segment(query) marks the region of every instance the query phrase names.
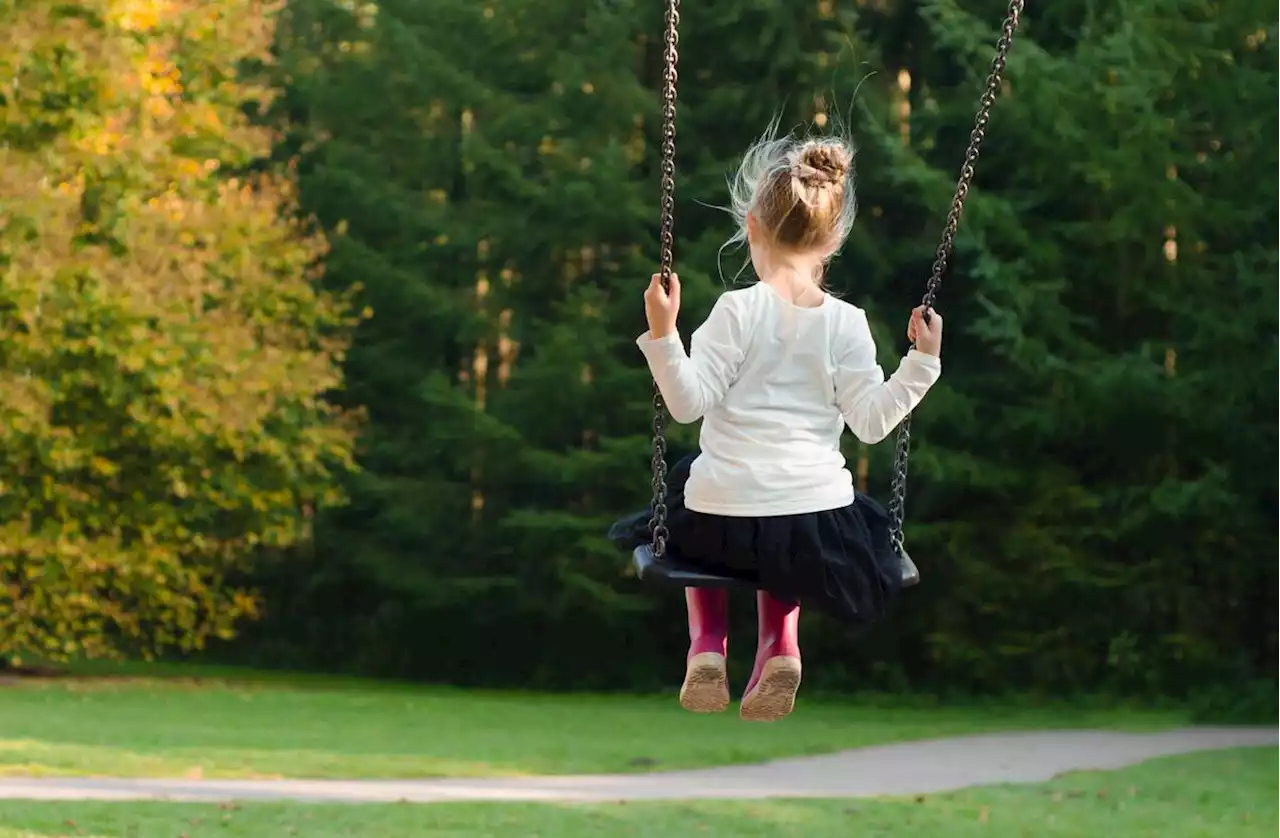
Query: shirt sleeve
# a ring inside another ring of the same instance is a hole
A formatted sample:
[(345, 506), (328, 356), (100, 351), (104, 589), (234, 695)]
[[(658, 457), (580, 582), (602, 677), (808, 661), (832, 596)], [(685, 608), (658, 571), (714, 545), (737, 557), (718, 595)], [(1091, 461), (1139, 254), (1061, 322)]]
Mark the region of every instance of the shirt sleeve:
[(941, 374), (940, 358), (914, 350), (908, 352), (893, 375), (887, 381), (876, 359), (876, 348), (865, 314), (855, 308), (853, 317), (846, 321), (837, 337), (835, 386), (838, 405), (848, 427), (863, 443), (872, 444), (883, 440), (919, 403)]
[(731, 300), (730, 294), (720, 296), (707, 319), (693, 334), (690, 355), (686, 354), (678, 333), (674, 332), (662, 338), (652, 339), (647, 331), (637, 339), (637, 344), (644, 355), (672, 418), (679, 423), (686, 424), (696, 421), (721, 400), (736, 377), (745, 354), (744, 332), (741, 313)]

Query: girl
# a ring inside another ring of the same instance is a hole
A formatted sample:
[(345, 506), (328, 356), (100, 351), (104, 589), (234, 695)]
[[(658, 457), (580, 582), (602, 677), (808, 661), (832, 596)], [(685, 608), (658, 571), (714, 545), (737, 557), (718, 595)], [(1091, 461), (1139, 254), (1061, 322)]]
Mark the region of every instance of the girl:
[[(889, 519), (882, 506), (856, 493), (839, 446), (844, 424), (864, 443), (880, 442), (915, 407), (939, 377), (942, 318), (935, 313), (927, 324), (919, 307), (912, 312), (906, 334), (915, 345), (887, 381), (878, 363), (865, 312), (826, 293), (823, 283), (826, 263), (844, 243), (855, 215), (851, 149), (843, 140), (778, 138), (767, 135), (747, 153), (731, 186), (731, 211), (740, 228), (733, 241), (746, 241), (759, 283), (721, 295), (704, 324), (694, 332), (687, 356), (677, 330), (681, 285), (674, 274), (666, 292), (656, 274), (644, 296), (648, 331), (637, 340), (675, 422), (702, 420), (699, 454), (676, 465), (670, 476), (668, 550), (673, 558), (717, 572), (746, 572), (758, 579), (758, 653), (739, 711), (744, 720), (775, 721), (791, 713), (802, 673), (797, 634), (800, 605), (816, 607), (857, 628), (880, 617), (900, 584), (900, 567), (888, 541)], [(685, 710), (716, 713), (727, 708), (727, 593), (721, 589), (686, 589), (690, 644), (680, 701)], [(628, 547), (648, 541), (647, 513), (621, 520), (610, 535)]]

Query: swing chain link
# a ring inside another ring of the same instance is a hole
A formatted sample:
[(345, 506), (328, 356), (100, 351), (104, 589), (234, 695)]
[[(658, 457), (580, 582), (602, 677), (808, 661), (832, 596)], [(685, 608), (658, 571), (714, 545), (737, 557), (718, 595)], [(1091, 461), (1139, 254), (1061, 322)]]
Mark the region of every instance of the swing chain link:
[[(992, 108), (1000, 91), (1009, 51), (1025, 5), (1024, 0), (1011, 0), (980, 102), (964, 161), (922, 301), (925, 323), (929, 322), (939, 289), (950, 259), (957, 230), (973, 177)], [(910, 441), (911, 413), (900, 424), (897, 432), (889, 514), (891, 519), (890, 542), (898, 557), (905, 556), (903, 527)]]
[[(660, 279), (664, 290), (669, 290), (673, 266), (676, 114), (677, 95), (680, 0), (667, 0), (665, 19), (661, 161), (660, 264)], [(665, 403), (655, 381), (653, 399), (652, 482), (653, 498), (650, 525), (653, 555), (660, 560), (665, 555), (668, 536), (666, 493), (667, 468), (665, 431), (666, 421)]]

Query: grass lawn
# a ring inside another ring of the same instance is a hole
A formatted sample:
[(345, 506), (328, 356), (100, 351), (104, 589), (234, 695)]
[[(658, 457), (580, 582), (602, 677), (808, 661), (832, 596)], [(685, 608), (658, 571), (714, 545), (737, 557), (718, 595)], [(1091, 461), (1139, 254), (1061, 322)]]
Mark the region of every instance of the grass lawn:
[(120, 677), (29, 681), (0, 685), (0, 774), (225, 777), (391, 778), (649, 771), (752, 762), (889, 742), (1004, 729), (1095, 727), (1150, 729), (1178, 725), (1185, 720), (1171, 713), (1003, 705), (962, 707), (910, 706), (886, 698), (837, 703), (801, 699), (795, 715), (776, 726), (741, 723), (734, 711), (713, 718), (681, 712), (674, 696), (544, 695), (451, 690), (316, 679), (299, 680), (208, 672), (199, 677)]
[(564, 806), (517, 804), (358, 805), (320, 806), (299, 804), (224, 806), (157, 803), (36, 803), (0, 801), (0, 838), (177, 838), (292, 836), (299, 838), (567, 838), (850, 838), (1083, 838), (1274, 838), (1280, 825), (1277, 808), (1277, 749), (1261, 748), (1167, 758), (1117, 772), (1072, 774), (1043, 785), (997, 787), (903, 801), (846, 800)]

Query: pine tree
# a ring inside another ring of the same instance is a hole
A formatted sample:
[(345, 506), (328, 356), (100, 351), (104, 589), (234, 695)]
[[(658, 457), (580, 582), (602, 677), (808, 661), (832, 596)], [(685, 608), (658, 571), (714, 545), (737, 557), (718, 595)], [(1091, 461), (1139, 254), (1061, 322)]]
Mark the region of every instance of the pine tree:
[[(610, 467), (583, 436), (624, 408), (585, 383), (621, 378), (643, 398), (643, 378), (609, 358), (620, 338), (596, 314), (618, 275), (631, 276), (633, 243), (644, 236), (647, 211), (630, 176), (639, 161), (638, 120), (649, 108), (629, 57), (631, 18), (604, 7), (524, 2), (443, 4), (426, 11), (411, 2), (390, 2), (349, 11), (303, 0), (292, 4), (289, 31), (278, 47), (289, 88), (278, 115), (295, 127), (279, 154), (299, 154), (303, 203), (336, 235), (327, 275), (335, 288), (355, 287), (375, 314), (358, 332), (347, 366), (350, 399), (368, 409), (369, 421), (350, 507), (322, 521), (319, 550), (304, 571), (287, 558), (268, 582), (278, 619), (263, 630), (366, 668), (386, 672), (433, 671), (460, 679), (488, 677), (474, 657), (517, 640), (511, 627), (550, 618), (582, 558), (572, 504), (590, 492), (590, 472)], [(447, 624), (468, 636), (443, 660), (422, 627)], [(345, 597), (348, 620), (321, 625), (310, 616)], [(512, 656), (509, 664), (538, 668), (536, 658)], [(601, 542), (598, 510), (590, 526)]]
[[(1235, 678), (1275, 659), (1258, 615), (1274, 610), (1254, 592), (1274, 590), (1269, 545), (1274, 489), (1253, 478), (1241, 450), (1265, 457), (1275, 450), (1271, 396), (1275, 357), (1257, 341), (1275, 343), (1274, 244), (1275, 185), (1255, 174), (1275, 166), (1274, 117), (1274, 32), (1260, 4), (1223, 8), (1156, 0), (1108, 5), (1060, 4), (1023, 26), (993, 120), (942, 304), (949, 317), (944, 385), (923, 409), (914, 465), (913, 532), (929, 576), (913, 620), (935, 678), (987, 689), (1021, 683), (1180, 688), (1197, 679)], [(970, 102), (988, 60), (996, 23), (941, 0), (917, 8), (932, 57), (911, 80), (912, 116), (907, 145), (894, 125), (869, 121), (870, 149), (894, 194), (895, 216), (874, 214), (863, 235), (888, 237), (918, 228), (926, 207), (942, 207), (971, 119)], [(896, 263), (925, 275), (933, 241), (907, 238), (917, 256)], [(1222, 618), (1250, 601), (1248, 612)]]
[[(944, 377), (917, 415), (908, 507), (908, 542), (926, 577), (883, 628), (853, 641), (817, 620), (805, 634), (826, 685), (915, 683), (966, 689), (1108, 686), (1177, 689), (1190, 678), (1237, 681), (1273, 668), (1273, 484), (1250, 464), (1273, 453), (1274, 188), (1256, 173), (1274, 168), (1274, 33), (1257, 2), (1225, 9), (1169, 0), (1129, 0), (1103, 9), (1075, 2), (1028, 10), (991, 124), (939, 306), (948, 319)], [(427, 13), (406, 2), (350, 8), (298, 0), (279, 54), (289, 82), (280, 113), (293, 128), (279, 154), (300, 157), (303, 202), (335, 236), (327, 279), (336, 290), (357, 286), (376, 314), (362, 327), (347, 364), (352, 404), (368, 405), (370, 421), (351, 507), (321, 520), (322, 538), (309, 564), (291, 555), (268, 585), (286, 658), (472, 681), (648, 685), (682, 643), (678, 595), (636, 587), (601, 534), (609, 519), (647, 499), (649, 383), (632, 339), (644, 326), (639, 294), (656, 265), (659, 8), (634, 4), (446, 3)], [(737, 273), (741, 253), (725, 255), (724, 175), (776, 114), (783, 128), (847, 124), (858, 144), (859, 222), (829, 276), (835, 289), (869, 311), (886, 370), (903, 354), (902, 326), (928, 275), (1004, 7), (989, 3), (818, 3), (782, 9), (751, 3), (686, 4), (682, 21), (676, 265), (685, 285), (684, 332), (690, 332)], [(893, 447), (850, 443), (847, 452), (870, 492), (885, 496)], [(672, 429), (676, 455), (696, 444), (696, 428)], [(586, 675), (571, 661), (602, 661)]]

